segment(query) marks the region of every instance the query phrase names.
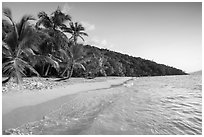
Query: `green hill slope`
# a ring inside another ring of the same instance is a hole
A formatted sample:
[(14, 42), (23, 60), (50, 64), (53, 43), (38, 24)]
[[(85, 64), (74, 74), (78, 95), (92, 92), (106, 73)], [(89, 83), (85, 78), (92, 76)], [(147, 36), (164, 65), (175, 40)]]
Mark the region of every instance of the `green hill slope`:
[[(143, 59), (139, 57), (135, 57), (124, 54), (123, 54), (105, 49), (101, 49), (93, 46), (87, 45), (83, 46), (79, 44), (85, 53), (82, 58), (89, 58), (89, 60), (82, 64), (85, 66), (86, 70), (86, 74), (89, 74), (95, 76), (130, 76), (134, 77), (143, 76), (156, 76), (175, 75), (183, 75), (187, 74), (183, 71), (179, 69), (162, 64), (159, 64), (155, 62), (148, 60)], [(76, 69), (74, 71), (74, 76), (80, 76), (84, 74), (85, 73), (80, 71), (82, 70)]]

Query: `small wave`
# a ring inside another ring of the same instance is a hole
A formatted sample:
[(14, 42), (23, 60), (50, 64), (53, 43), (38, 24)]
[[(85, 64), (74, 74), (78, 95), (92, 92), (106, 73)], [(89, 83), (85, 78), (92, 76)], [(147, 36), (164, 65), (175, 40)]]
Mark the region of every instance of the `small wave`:
[(195, 118), (197, 122), (202, 123), (202, 119), (198, 117), (193, 117)]
[(175, 124), (176, 128), (177, 128), (181, 131), (182, 131), (186, 134), (192, 134), (190, 135), (196, 134), (200, 134), (200, 132), (195, 129), (192, 128), (192, 126), (186, 123), (182, 122), (172, 122), (174, 126)]
[(201, 120), (194, 117), (191, 117), (187, 119), (187, 120), (196, 125), (201, 126), (202, 122), (203, 121), (199, 121)]
[(202, 90), (202, 85), (194, 85), (196, 86), (192, 89), (197, 90)]
[(188, 103), (194, 106), (200, 106), (201, 104), (197, 102), (192, 102)]
[(128, 87), (130, 87), (134, 85), (134, 83), (132, 81), (131, 83), (127, 83), (123, 84), (123, 86)]
[(193, 106), (189, 104), (183, 103), (179, 102), (181, 103), (178, 103), (179, 105), (187, 107), (193, 107)]

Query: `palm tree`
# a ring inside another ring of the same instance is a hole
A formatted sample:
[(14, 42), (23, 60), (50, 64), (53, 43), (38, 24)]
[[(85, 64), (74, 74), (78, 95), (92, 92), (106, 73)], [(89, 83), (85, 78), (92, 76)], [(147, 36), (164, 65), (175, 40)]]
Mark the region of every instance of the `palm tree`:
[[(89, 35), (82, 31), (86, 30), (85, 29), (82, 25), (76, 22), (74, 25), (72, 21), (70, 24), (70, 28), (65, 25), (64, 23), (67, 21), (71, 21), (71, 17), (67, 14), (62, 13), (58, 6), (58, 9), (54, 12), (52, 13), (50, 17), (44, 12), (40, 12), (38, 15), (39, 19), (38, 23), (36, 24), (37, 28), (40, 28), (41, 24), (43, 27), (45, 27), (40, 30), (48, 31), (50, 36), (53, 37), (53, 44), (55, 45), (55, 49), (59, 49), (54, 51), (58, 51), (58, 55), (60, 52), (60, 57), (65, 57), (63, 59), (63, 60), (65, 68), (61, 75), (62, 77), (66, 72), (67, 74), (66, 78), (62, 78), (65, 79), (67, 79), (71, 77), (74, 67), (79, 66), (83, 68), (81, 64), (80, 66), (75, 59), (76, 59), (73, 54), (73, 46), (76, 46), (78, 37), (79, 37), (83, 40), (84, 40), (82, 36), (87, 36)], [(68, 39), (66, 35), (63, 33), (69, 33), (72, 35), (70, 39)], [(68, 71), (69, 69), (69, 73), (68, 75)], [(49, 70), (49, 65), (48, 68)]]
[(71, 16), (68, 14), (62, 13), (61, 9), (58, 7), (56, 11), (55, 11), (51, 14), (51, 16), (52, 14), (51, 19), (53, 23), (53, 29), (60, 28), (62, 30), (67, 28), (67, 27), (64, 23), (67, 21), (71, 21)]
[(38, 17), (39, 19), (36, 25), (38, 28), (41, 24), (42, 25), (46, 28), (53, 29), (53, 30), (57, 30), (62, 29), (60, 30), (66, 29), (66, 25), (64, 23), (67, 21), (71, 21), (71, 16), (67, 14), (61, 12), (60, 8), (58, 6), (57, 10), (54, 11), (51, 15), (52, 16), (48, 16), (44, 11), (38, 13)]
[[(62, 72), (62, 76), (68, 69), (70, 67), (69, 71), (70, 70), (69, 74), (67, 78), (63, 78), (65, 79), (69, 79), (72, 76), (73, 70), (76, 66), (83, 68), (85, 71), (85, 67), (82, 64), (78, 62), (78, 60), (82, 61), (78, 56), (76, 59), (76, 55), (80, 55), (75, 53), (74, 52), (75, 48), (77, 48), (77, 40), (79, 36), (84, 42), (84, 40), (82, 36), (88, 36), (88, 34), (82, 31), (85, 31), (85, 29), (82, 25), (77, 22), (73, 23), (74, 22), (70, 22), (70, 28), (64, 28), (63, 32), (67, 32), (71, 34), (72, 36), (68, 39), (71, 41), (69, 53), (70, 55), (70, 62), (71, 66), (67, 65), (63, 73)], [(80, 53), (79, 51), (78, 53)]]
[(62, 74), (60, 75), (64, 76), (65, 73), (67, 73), (67, 77), (62, 78), (56, 81), (58, 81), (65, 80), (70, 78), (72, 76), (73, 72), (74, 69), (81, 68), (85, 71), (86, 69), (84, 65), (82, 65), (86, 63), (86, 62), (91, 60), (91, 57), (85, 57), (85, 53), (86, 54), (84, 50), (82, 45), (74, 45), (76, 46), (71, 46), (70, 49), (70, 51), (72, 58), (70, 58), (69, 63), (70, 61), (70, 65), (66, 65), (66, 66)]
[(70, 32), (72, 36), (71, 36), (70, 40), (73, 40), (74, 41), (74, 45), (78, 44), (77, 43), (78, 37), (82, 39), (84, 42), (84, 38), (81, 36), (88, 36), (88, 34), (82, 31), (85, 31), (85, 29), (82, 25), (77, 22), (73, 23), (74, 22), (70, 22), (70, 29), (68, 30), (69, 34)]
[(26, 76), (25, 71), (26, 73), (26, 69), (28, 69), (39, 76), (38, 72), (30, 65), (29, 60), (29, 56), (31, 55), (35, 55), (34, 50), (36, 45), (40, 43), (40, 39), (35, 31), (29, 24), (29, 20), (34, 20), (34, 18), (30, 16), (24, 16), (19, 23), (16, 24), (12, 19), (10, 9), (7, 8), (3, 9), (3, 13), (4, 17), (6, 17), (7, 22), (9, 22), (12, 27), (12, 29), (10, 32), (6, 33), (2, 43), (2, 54), (3, 62), (2, 66), (3, 74), (6, 74), (9, 78), (3, 82), (7, 82), (11, 77), (15, 77), (17, 82), (17, 83), (21, 83), (22, 79), (22, 75)]
[[(56, 57), (61, 59), (62, 61), (67, 63), (67, 61), (69, 57), (67, 52), (69, 52), (68, 47), (69, 49), (68, 43), (68, 39), (66, 35), (62, 32), (68, 29), (66, 25), (64, 23), (67, 21), (71, 21), (71, 16), (67, 14), (61, 12), (60, 8), (58, 7), (59, 8), (50, 15), (52, 16), (48, 16), (45, 12), (41, 12), (38, 14), (39, 20), (36, 24), (36, 28), (46, 33), (52, 38), (51, 43), (49, 48), (52, 49), (52, 55)], [(45, 75), (47, 75), (48, 72), (50, 68), (50, 65), (48, 65)], [(43, 46), (46, 46), (45, 42)], [(42, 27), (43, 25), (43, 29)]]

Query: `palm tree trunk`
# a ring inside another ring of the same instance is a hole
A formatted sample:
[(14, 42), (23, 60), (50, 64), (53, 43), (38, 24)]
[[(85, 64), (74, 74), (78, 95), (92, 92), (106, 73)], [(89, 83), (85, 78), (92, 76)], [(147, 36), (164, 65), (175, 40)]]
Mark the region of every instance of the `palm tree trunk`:
[(61, 74), (61, 78), (62, 77), (66, 74), (66, 78), (68, 75), (67, 74), (68, 72), (69, 62), (67, 62), (64, 70)]
[(45, 64), (43, 64), (42, 68), (41, 75), (44, 76)]
[(78, 37), (74, 36), (74, 46), (76, 46), (77, 42), (77, 38)]
[(70, 73), (69, 74), (69, 70), (68, 72), (67, 70), (66, 77), (68, 77)]
[[(68, 72), (66, 69), (65, 70), (62, 74), (63, 74), (62, 77), (66, 71), (67, 71), (67, 75), (68, 74), (65, 78), (61, 78), (57, 80), (54, 81), (59, 81), (66, 80), (70, 78), (73, 72), (73, 66), (74, 62), (73, 55), (71, 51), (68, 52), (70, 52), (71, 64), (71, 68)], [(68, 65), (68, 64), (67, 63), (67, 65)]]
[(69, 77), (64, 77), (66, 78), (61, 78), (54, 81), (61, 81), (69, 79)]
[(62, 78), (66, 72), (67, 72), (66, 67), (65, 69), (61, 75)]
[(73, 72), (73, 63), (71, 66), (70, 72), (68, 77), (70, 78), (72, 76)]
[(49, 64), (45, 74), (45, 76), (47, 76), (50, 68), (50, 64)]
[(61, 81), (66, 80), (70, 78), (73, 72), (73, 65), (71, 65), (71, 68), (68, 72), (67, 70), (68, 76), (64, 77), (65, 78), (61, 78), (59, 79), (54, 81)]

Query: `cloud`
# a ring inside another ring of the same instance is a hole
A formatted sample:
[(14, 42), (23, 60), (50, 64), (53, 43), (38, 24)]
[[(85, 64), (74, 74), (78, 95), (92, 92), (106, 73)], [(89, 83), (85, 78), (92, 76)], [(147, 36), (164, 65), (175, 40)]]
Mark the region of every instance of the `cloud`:
[(102, 40), (101, 43), (102, 45), (106, 46), (107, 45), (107, 41), (106, 40)]
[(98, 38), (96, 37), (92, 37), (90, 41), (90, 42), (97, 43), (97, 44), (100, 43)]
[(65, 13), (69, 13), (69, 11), (73, 8), (67, 3), (66, 2), (62, 8), (62, 12)]
[(95, 25), (93, 24), (88, 23), (90, 22), (85, 21), (81, 21), (82, 26), (85, 27), (86, 32), (87, 31), (91, 31), (95, 30)]
[(85, 42), (85, 44), (88, 44), (99, 47), (99, 48), (110, 49), (114, 47), (114, 45), (108, 42), (106, 39), (101, 40), (97, 37), (95, 36), (93, 37), (88, 41)]

